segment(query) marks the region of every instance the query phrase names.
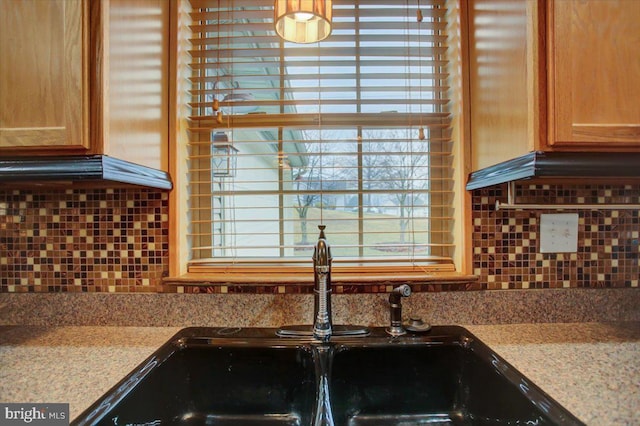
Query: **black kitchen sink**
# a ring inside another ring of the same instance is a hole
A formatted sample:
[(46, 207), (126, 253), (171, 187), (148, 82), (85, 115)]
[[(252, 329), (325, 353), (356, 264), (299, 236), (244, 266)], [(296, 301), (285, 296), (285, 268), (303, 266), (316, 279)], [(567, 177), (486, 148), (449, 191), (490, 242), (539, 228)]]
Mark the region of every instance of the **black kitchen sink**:
[(354, 345), (335, 351), (331, 376), (331, 398), (335, 424), (354, 425), (441, 425), (523, 425), (580, 424), (578, 420), (549, 399), (518, 372), (474, 339), (452, 339), (442, 335), (442, 344)]
[(186, 328), (181, 331), (77, 418), (71, 424), (138, 425), (191, 424), (198, 425), (317, 425), (316, 418), (332, 418), (335, 425), (581, 425), (580, 421), (492, 351), (464, 328), (435, 326), (429, 332), (392, 338), (381, 329), (374, 328), (368, 337), (333, 337), (328, 343), (316, 342), (309, 338), (275, 338), (275, 329)]

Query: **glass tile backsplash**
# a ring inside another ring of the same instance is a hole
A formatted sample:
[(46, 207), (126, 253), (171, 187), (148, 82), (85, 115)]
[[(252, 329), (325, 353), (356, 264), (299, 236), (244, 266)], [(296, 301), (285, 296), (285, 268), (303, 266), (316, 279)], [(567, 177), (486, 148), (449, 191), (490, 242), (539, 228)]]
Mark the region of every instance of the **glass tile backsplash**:
[(168, 194), (162, 191), (139, 189), (85, 189), (45, 191), (12, 191), (0, 192), (0, 292), (156, 292), (161, 284), (161, 280), (168, 270)]
[[(162, 279), (168, 274), (168, 194), (162, 191), (143, 189), (72, 189), (66, 190), (0, 190), (0, 292), (173, 292), (177, 291), (211, 293), (308, 293), (310, 289), (306, 284), (252, 286), (234, 285), (209, 285), (183, 287), (164, 285)], [(413, 287), (415, 291), (565, 288), (570, 287), (638, 287), (640, 276), (640, 218), (638, 210), (596, 210), (578, 209), (561, 211), (578, 213), (578, 251), (574, 253), (539, 253), (540, 213), (559, 213), (556, 209), (528, 210), (495, 210), (495, 200), (506, 202), (507, 184), (472, 191), (473, 274), (480, 276), (480, 282), (456, 285), (419, 284)], [(578, 185), (574, 184), (540, 185), (518, 184), (514, 195), (518, 203), (538, 204), (640, 204), (640, 184), (624, 185)], [(335, 293), (376, 293), (388, 291), (388, 285), (367, 283), (335, 287)]]
[[(495, 210), (496, 199), (505, 202), (507, 197), (507, 185), (503, 184), (473, 191), (473, 273), (480, 276), (480, 281), (487, 283), (487, 289), (565, 288), (582, 287), (638, 287), (640, 272), (638, 260), (640, 256), (639, 234), (640, 230), (639, 210), (580, 209)], [(640, 185), (539, 185), (521, 184), (516, 186), (515, 201), (519, 204), (584, 204), (640, 204)], [(578, 213), (578, 236), (577, 253), (540, 253), (540, 216), (544, 213)]]

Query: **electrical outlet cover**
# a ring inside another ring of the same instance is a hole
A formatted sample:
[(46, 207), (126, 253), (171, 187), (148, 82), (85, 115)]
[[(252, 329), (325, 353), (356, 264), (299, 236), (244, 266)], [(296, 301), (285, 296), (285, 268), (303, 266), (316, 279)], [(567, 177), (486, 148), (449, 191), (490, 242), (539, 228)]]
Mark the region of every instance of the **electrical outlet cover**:
[(578, 222), (578, 214), (574, 213), (566, 214), (541, 214), (540, 219), (540, 253), (572, 253), (577, 252)]

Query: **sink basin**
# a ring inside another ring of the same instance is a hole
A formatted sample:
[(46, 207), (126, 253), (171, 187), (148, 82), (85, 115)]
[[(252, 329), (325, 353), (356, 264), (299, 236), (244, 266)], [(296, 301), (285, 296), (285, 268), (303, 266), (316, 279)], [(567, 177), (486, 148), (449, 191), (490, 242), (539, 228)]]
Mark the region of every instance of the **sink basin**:
[(183, 424), (214, 425), (312, 425), (322, 407), (329, 407), (335, 425), (548, 425), (558, 424), (581, 425), (580, 421), (558, 404), (464, 328), (436, 326), (429, 331), (392, 338), (381, 328), (373, 328), (367, 337), (334, 337), (326, 344), (305, 337), (287, 338), (276, 337), (276, 329), (187, 328), (181, 331), (77, 418), (71, 424), (138, 425)]
[(335, 351), (331, 376), (331, 400), (335, 424), (354, 425), (412, 425), (419, 424), (442, 425), (522, 425), (581, 424), (578, 420), (552, 401), (524, 377), (477, 340), (461, 333), (458, 338), (443, 334), (438, 341), (407, 341), (403, 344), (389, 345), (381, 342), (340, 347)]
[(206, 339), (197, 329), (185, 329), (161, 348), (77, 419), (75, 424), (136, 425), (205, 425), (251, 425), (255, 424), (284, 425), (310, 424), (315, 398), (315, 379), (312, 355), (309, 348), (290, 345), (269, 344), (269, 339), (240, 340), (220, 337), (220, 330), (207, 330), (203, 335), (214, 336)]

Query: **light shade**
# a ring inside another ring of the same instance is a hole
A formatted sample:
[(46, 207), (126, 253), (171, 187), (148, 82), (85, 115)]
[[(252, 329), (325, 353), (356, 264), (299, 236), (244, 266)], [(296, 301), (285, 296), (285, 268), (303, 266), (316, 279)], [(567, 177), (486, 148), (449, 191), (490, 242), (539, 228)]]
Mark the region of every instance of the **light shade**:
[(331, 34), (332, 8), (332, 0), (276, 0), (274, 7), (274, 21), (276, 33), (285, 40), (296, 43), (314, 43), (325, 39)]

